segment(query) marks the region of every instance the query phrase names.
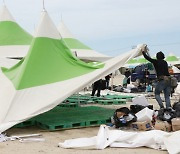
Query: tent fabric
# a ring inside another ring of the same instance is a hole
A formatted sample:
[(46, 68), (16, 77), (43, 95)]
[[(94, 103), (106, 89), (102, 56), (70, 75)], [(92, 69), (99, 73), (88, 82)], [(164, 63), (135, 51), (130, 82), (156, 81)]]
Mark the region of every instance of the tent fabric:
[(81, 42), (77, 39), (76, 39), (65, 25), (63, 21), (61, 21), (59, 26), (58, 29), (60, 33), (60, 34), (64, 41), (67, 46), (71, 49), (72, 53), (78, 57), (79, 58), (86, 61), (105, 61), (111, 58), (111, 57), (108, 56), (100, 53), (93, 50), (89, 47)]
[(22, 57), (26, 56), (27, 53), (29, 48), (29, 45), (9, 45), (5, 46), (0, 46), (0, 57), (5, 58), (5, 57), (7, 58), (11, 58)]
[(174, 56), (176, 55), (170, 54), (171, 55), (167, 56), (165, 60), (167, 61), (169, 65), (173, 65), (180, 64), (180, 59), (179, 61), (178, 57)]
[(77, 92), (81, 90), (88, 85), (101, 78), (111, 73), (116, 70), (127, 62), (128, 60), (137, 56), (140, 54), (140, 50), (143, 45), (139, 45), (137, 48), (125, 53), (125, 54), (115, 57), (103, 63), (105, 64), (100, 63), (96, 64), (90, 63), (86, 63), (76, 58), (65, 45), (58, 35), (59, 33), (46, 11), (43, 11), (41, 15), (39, 26), (37, 28), (36, 33), (28, 52), (27, 56), (18, 63), (11, 68), (1, 68), (0, 73), (0, 107), (0, 133), (3, 132), (14, 125), (24, 121), (33, 117), (37, 115), (45, 112), (53, 108), (59, 104), (68, 97)]
[(174, 73), (180, 73), (180, 68), (179, 70), (176, 66), (172, 66), (173, 72)]
[[(38, 37), (33, 40), (30, 50), (25, 59), (21, 60), (18, 64), (13, 67), (9, 69), (4, 68), (2, 69), (4, 73), (13, 83), (17, 90), (18, 90), (35, 86), (39, 86), (44, 84), (48, 84), (65, 80), (70, 79), (74, 77), (88, 73), (98, 68), (104, 66), (102, 65), (96, 66), (89, 64), (87, 64), (72, 56), (69, 50), (60, 40), (45, 38)], [(59, 69), (59, 65), (64, 67), (63, 69)], [(42, 68), (42, 64), (45, 69), (43, 71)], [(68, 69), (66, 70), (68, 71), (64, 71), (64, 68)], [(31, 82), (29, 82), (29, 77), (31, 80)], [(48, 51), (53, 50), (50, 52)], [(61, 52), (58, 51), (60, 50)]]
[(24, 57), (26, 54), (28, 50), (29, 44), (31, 43), (32, 37), (32, 36), (23, 29), (16, 23), (14, 19), (5, 5), (1, 8), (0, 19), (0, 57)]
[(11, 14), (8, 10), (6, 6), (4, 5), (3, 5), (0, 11), (0, 21), (10, 21), (15, 22), (15, 20)]
[(10, 45), (27, 45), (31, 43), (32, 37), (32, 36), (23, 30), (17, 23), (10, 21), (1, 21), (0, 24), (0, 44), (1, 46)]
[(174, 146), (166, 145), (172, 141), (175, 143), (175, 138), (177, 134), (180, 134), (180, 131), (171, 133), (166, 132), (159, 130), (154, 130), (141, 132), (137, 132), (133, 131), (133, 132), (128, 131), (128, 132), (120, 130), (112, 130), (108, 128), (110, 127), (103, 125), (101, 125), (99, 130), (97, 136), (89, 138), (80, 138), (67, 140), (62, 143), (58, 143), (59, 147), (66, 148), (76, 148), (93, 146), (97, 149), (104, 149), (109, 146), (112, 147), (120, 147), (133, 148), (146, 146), (147, 147), (159, 150), (168, 150), (170, 154), (178, 154), (180, 151), (178, 142), (179, 138), (176, 140), (176, 144), (172, 144)]
[(179, 147), (180, 143), (179, 145), (180, 141), (180, 131), (177, 131), (173, 133), (173, 135), (170, 134), (164, 137), (164, 143), (169, 153), (170, 154), (179, 154), (180, 152), (180, 145)]
[(171, 54), (167, 57), (166, 58), (165, 60), (168, 61), (178, 61), (179, 60), (175, 55)]
[(14, 59), (4, 58), (0, 58), (0, 65), (1, 67), (5, 67), (9, 68), (13, 66), (19, 62), (21, 60)]

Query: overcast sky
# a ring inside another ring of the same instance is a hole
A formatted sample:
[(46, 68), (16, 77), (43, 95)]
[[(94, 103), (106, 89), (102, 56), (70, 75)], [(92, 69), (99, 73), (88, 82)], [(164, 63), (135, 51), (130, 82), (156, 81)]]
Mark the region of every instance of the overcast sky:
[[(180, 0), (45, 0), (45, 7), (55, 24), (58, 26), (62, 16), (64, 22), (77, 39), (99, 52), (112, 56), (118, 55), (130, 50), (134, 46), (142, 43), (146, 43), (150, 49), (150, 52), (152, 56), (157, 52), (161, 50), (167, 55), (173, 53), (180, 57)], [(43, 6), (43, 0), (5, 0), (6, 5), (13, 16), (20, 25), (29, 32), (33, 33), (34, 29), (38, 22)], [(1, 5), (3, 4), (3, 0), (1, 0)]]

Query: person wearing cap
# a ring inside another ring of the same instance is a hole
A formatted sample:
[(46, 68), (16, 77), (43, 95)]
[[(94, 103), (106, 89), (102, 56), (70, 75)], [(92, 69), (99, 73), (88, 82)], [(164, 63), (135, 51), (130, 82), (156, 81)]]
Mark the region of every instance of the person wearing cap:
[(158, 103), (160, 107), (160, 108), (164, 108), (163, 102), (160, 96), (160, 94), (163, 90), (166, 104), (166, 108), (171, 108), (170, 98), (171, 90), (170, 84), (170, 80), (169, 76), (170, 76), (168, 69), (168, 65), (166, 61), (164, 59), (165, 57), (162, 51), (158, 52), (156, 55), (156, 59), (152, 59), (148, 54), (147, 52), (147, 48), (145, 47), (142, 51), (142, 53), (145, 59), (146, 59), (153, 64), (156, 71), (157, 78), (158, 80), (157, 84), (155, 88), (155, 98)]

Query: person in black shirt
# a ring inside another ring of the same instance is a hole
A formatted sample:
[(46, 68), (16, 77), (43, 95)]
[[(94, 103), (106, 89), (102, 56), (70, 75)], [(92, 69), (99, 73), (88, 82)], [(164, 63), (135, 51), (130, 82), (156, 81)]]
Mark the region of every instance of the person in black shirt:
[(170, 77), (168, 70), (168, 65), (166, 61), (164, 60), (165, 56), (164, 55), (161, 51), (156, 54), (156, 58), (158, 59), (152, 59), (147, 53), (147, 49), (146, 46), (142, 53), (144, 57), (144, 58), (151, 62), (153, 64), (156, 71), (157, 78), (158, 80), (157, 84), (155, 88), (155, 97), (160, 107), (160, 108), (164, 108), (164, 106), (162, 102), (162, 100), (160, 96), (161, 91), (165, 92), (164, 93), (165, 100), (166, 104), (166, 108), (167, 108), (171, 107), (170, 98), (171, 91), (170, 82), (169, 75)]
[(102, 79), (99, 80), (97, 80), (97, 81), (93, 83), (93, 87), (91, 96), (94, 96), (96, 92), (97, 89), (97, 97), (100, 97), (100, 93), (102, 88)]
[(110, 88), (109, 87), (109, 82), (112, 74), (108, 74), (110, 75), (105, 76), (106, 84), (106, 89)]
[(123, 87), (125, 87), (126, 88), (128, 83), (129, 85), (130, 83), (130, 79), (131, 73), (129, 69), (126, 69), (124, 73), (125, 76), (123, 80)]

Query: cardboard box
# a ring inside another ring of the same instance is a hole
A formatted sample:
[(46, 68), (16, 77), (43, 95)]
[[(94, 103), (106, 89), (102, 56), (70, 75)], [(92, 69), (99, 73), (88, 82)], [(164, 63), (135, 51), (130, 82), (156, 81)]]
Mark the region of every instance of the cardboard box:
[(177, 131), (180, 130), (180, 118), (174, 118), (171, 120), (172, 124), (172, 129), (173, 131)]
[(133, 122), (131, 125), (131, 127), (134, 129), (147, 131), (145, 130), (151, 130), (152, 128), (152, 123), (147, 121), (143, 121), (145, 122)]
[(160, 130), (170, 132), (172, 129), (171, 123), (170, 125), (167, 121), (163, 121), (157, 120), (155, 123), (155, 124), (154, 128), (158, 130)]

